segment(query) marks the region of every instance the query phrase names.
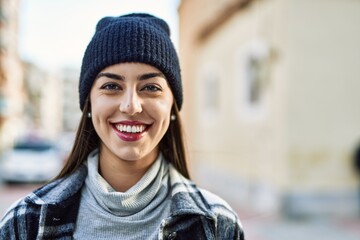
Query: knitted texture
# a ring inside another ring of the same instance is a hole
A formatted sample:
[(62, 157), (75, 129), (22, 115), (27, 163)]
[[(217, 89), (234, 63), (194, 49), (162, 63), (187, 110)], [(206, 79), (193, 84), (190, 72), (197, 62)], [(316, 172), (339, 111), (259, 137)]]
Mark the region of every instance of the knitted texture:
[(79, 87), (80, 107), (83, 111), (86, 99), (89, 94), (94, 81), (100, 71), (109, 66), (120, 63), (131, 62), (136, 62), (148, 64), (153, 66), (160, 70), (165, 76), (169, 84), (175, 99), (178, 108), (181, 109), (183, 98), (181, 76), (179, 62), (177, 54), (173, 44), (170, 38), (170, 31), (168, 25), (164, 20), (148, 14), (140, 13), (135, 13), (116, 17), (106, 17), (101, 19), (97, 24), (95, 33), (86, 50), (84, 55), (81, 69)]
[[(102, 239), (110, 240), (114, 239), (135, 240), (147, 239), (145, 240), (159, 239), (158, 233), (162, 220), (167, 218), (170, 214), (170, 197), (169, 164), (163, 157), (161, 152), (153, 164), (139, 181), (132, 187), (125, 192), (118, 192), (114, 190), (98, 172), (98, 162), (99, 152), (96, 150), (89, 154), (87, 161), (88, 174), (83, 187), (79, 211), (76, 223), (76, 228), (73, 237), (77, 239), (97, 240)], [(91, 215), (91, 222), (88, 221)]]

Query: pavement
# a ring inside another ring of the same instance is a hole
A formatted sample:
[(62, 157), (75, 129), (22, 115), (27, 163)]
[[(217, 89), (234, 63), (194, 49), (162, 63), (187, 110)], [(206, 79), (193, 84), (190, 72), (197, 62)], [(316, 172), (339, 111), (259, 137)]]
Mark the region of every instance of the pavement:
[(247, 240), (360, 240), (360, 218), (314, 218), (299, 220), (292, 220), (274, 216), (255, 215), (253, 214), (238, 212), (240, 217), (245, 231), (245, 236)]
[[(242, 186), (237, 177), (234, 177), (218, 170), (210, 167), (205, 168), (202, 164), (201, 168), (196, 170), (197, 182), (200, 182), (202, 187), (211, 191), (217, 194), (228, 202), (233, 209), (238, 213), (244, 229), (246, 240), (360, 240), (360, 217), (353, 216), (343, 217), (328, 216), (328, 217), (323, 216), (305, 217), (301, 219), (291, 219), (283, 217), (281, 214), (272, 214), (260, 213), (260, 209), (255, 209), (254, 204), (249, 202), (250, 207), (246, 209), (244, 205), (238, 205), (239, 200), (234, 196), (243, 195), (243, 192), (239, 192)], [(347, 207), (339, 204), (338, 209)], [(263, 203), (266, 205), (266, 197)]]

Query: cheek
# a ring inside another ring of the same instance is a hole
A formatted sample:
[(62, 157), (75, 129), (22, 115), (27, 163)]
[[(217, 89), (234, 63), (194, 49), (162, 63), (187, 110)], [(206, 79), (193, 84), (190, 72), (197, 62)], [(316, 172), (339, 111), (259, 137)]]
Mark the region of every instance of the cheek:
[(170, 118), (171, 110), (172, 106), (172, 102), (170, 101), (164, 100), (166, 101), (160, 101), (154, 106), (153, 107), (152, 111), (158, 113), (156, 114), (164, 120), (169, 120)]
[(91, 102), (91, 107), (92, 121), (94, 126), (97, 131), (102, 123), (106, 123), (108, 117), (112, 114), (114, 107), (110, 100), (105, 98), (99, 97), (95, 98), (93, 98)]
[(159, 112), (161, 108), (161, 113), (158, 114), (161, 114), (161, 130), (164, 134), (168, 129), (170, 124), (171, 119), (170, 121), (171, 109), (172, 105), (170, 105), (167, 103), (168, 104), (163, 104), (159, 110)]
[(98, 115), (104, 114), (114, 109), (117, 109), (118, 106), (116, 101), (114, 99), (103, 96), (99, 95), (101, 96), (95, 96), (90, 99), (91, 106), (91, 110), (93, 114)]
[(168, 93), (165, 98), (160, 101), (159, 102), (158, 104), (161, 109), (163, 113), (166, 113), (166, 116), (170, 116), (171, 111), (174, 101), (173, 97), (169, 89), (169, 93)]

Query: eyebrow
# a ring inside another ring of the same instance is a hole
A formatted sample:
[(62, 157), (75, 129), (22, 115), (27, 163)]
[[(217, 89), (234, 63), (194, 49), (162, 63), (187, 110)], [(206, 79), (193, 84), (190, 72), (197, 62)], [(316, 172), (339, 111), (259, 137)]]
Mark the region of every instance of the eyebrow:
[(166, 81), (166, 77), (160, 72), (154, 72), (150, 73), (147, 73), (143, 74), (138, 77), (139, 80), (145, 80), (156, 77), (160, 77), (165, 79)]
[[(101, 72), (96, 76), (96, 80), (97, 79), (101, 77), (105, 77), (117, 80), (125, 80), (125, 77), (121, 75), (116, 74), (107, 72)], [(165, 79), (166, 81), (166, 77), (160, 72), (153, 72), (149, 73), (146, 73), (139, 76), (138, 75), (138, 80), (145, 80), (156, 77), (160, 77)]]
[(122, 76), (117, 74), (105, 72), (103, 72), (99, 73), (96, 77), (96, 79), (97, 79), (101, 77), (105, 77), (117, 80), (122, 80), (126, 79)]

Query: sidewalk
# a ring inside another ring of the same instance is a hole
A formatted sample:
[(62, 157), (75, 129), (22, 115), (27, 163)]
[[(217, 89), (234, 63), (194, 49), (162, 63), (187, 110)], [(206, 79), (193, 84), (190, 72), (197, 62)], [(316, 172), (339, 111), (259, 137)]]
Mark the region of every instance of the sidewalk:
[[(235, 177), (209, 167), (203, 167), (196, 170), (197, 182), (202, 187), (218, 195), (227, 201), (232, 208), (238, 213), (244, 229), (246, 240), (360, 240), (360, 217), (347, 218), (319, 216), (300, 220), (292, 220), (281, 217), (281, 215), (274, 215), (263, 213), (256, 213), (258, 210), (252, 206), (248, 208), (244, 205), (238, 205), (238, 196), (242, 196), (248, 194), (242, 191), (242, 187), (247, 185), (244, 184)], [(340, 204), (336, 207), (340, 209), (346, 207)]]
[(249, 214), (245, 214), (239, 213), (245, 232), (245, 236), (247, 240), (346, 240), (360, 240), (360, 219), (323, 219), (293, 220), (288, 220), (280, 218), (267, 216), (257, 216)]

